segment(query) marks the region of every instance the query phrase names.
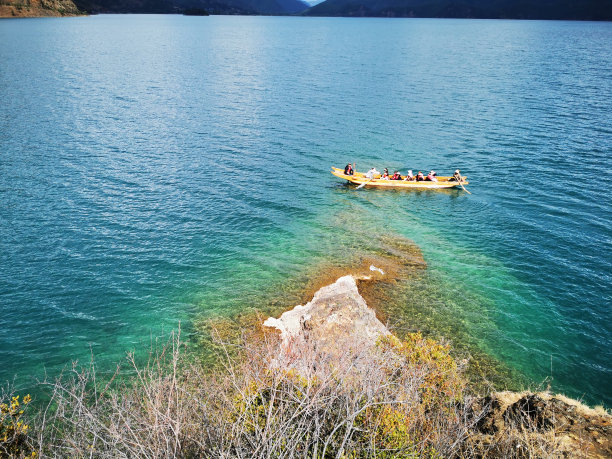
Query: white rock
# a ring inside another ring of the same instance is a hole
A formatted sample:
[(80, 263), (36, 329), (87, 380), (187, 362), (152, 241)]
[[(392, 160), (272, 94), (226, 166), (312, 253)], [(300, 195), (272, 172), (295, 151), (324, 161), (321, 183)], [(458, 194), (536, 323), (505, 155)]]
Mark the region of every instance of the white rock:
[[(340, 278), (334, 283), (318, 290), (311, 301), (305, 305), (299, 305), (284, 313), (278, 319), (270, 318), (263, 322), (265, 326), (279, 329), (281, 338), (281, 351), (279, 357), (283, 361), (299, 359), (299, 355), (307, 355), (311, 349), (316, 348), (318, 352), (333, 354), (343, 353), (351, 349), (362, 350), (373, 346), (378, 338), (389, 333), (386, 327), (377, 319), (374, 311), (368, 307), (365, 301), (358, 291), (355, 277), (348, 275)], [(290, 358), (283, 358), (290, 354)]]

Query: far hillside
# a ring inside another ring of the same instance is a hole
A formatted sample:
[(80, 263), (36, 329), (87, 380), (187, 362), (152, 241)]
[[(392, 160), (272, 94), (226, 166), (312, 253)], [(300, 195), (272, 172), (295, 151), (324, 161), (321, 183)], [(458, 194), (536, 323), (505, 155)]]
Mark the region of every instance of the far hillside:
[(166, 14), (181, 13), (192, 9), (204, 10), (211, 14), (250, 15), (286, 15), (300, 13), (307, 9), (310, 5), (301, 0), (76, 0), (75, 2), (80, 9), (93, 13), (149, 13)]
[(349, 16), (448, 18), (514, 19), (546, 19), (569, 20), (612, 20), (612, 0), (429, 0), (327, 0), (307, 10), (304, 14), (312, 16)]

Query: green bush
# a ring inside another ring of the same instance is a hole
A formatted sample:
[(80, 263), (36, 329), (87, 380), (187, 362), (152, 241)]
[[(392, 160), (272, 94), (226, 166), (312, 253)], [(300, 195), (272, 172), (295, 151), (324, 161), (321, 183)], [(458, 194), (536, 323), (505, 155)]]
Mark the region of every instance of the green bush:
[(32, 447), (31, 440), (29, 436), (30, 429), (30, 425), (26, 423), (26, 411), (31, 401), (30, 395), (26, 395), (20, 402), (20, 395), (6, 396), (6, 402), (0, 403), (0, 455), (5, 455), (11, 457), (27, 457), (32, 458), (36, 457), (36, 452), (32, 451)]

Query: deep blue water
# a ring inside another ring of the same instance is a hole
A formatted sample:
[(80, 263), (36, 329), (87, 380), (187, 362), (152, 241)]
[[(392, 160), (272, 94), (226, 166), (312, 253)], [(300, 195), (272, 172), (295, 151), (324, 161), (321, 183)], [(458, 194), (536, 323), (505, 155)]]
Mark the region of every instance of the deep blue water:
[[(471, 333), (478, 347), (538, 383), (594, 403), (612, 404), (611, 239), (612, 129), (612, 23), (516, 21), (238, 17), (100, 16), (83, 18), (8, 20), (0, 22), (0, 380), (26, 387), (46, 369), (52, 376), (73, 359), (87, 360), (91, 349), (99, 362), (112, 362), (182, 323), (188, 330), (194, 318), (228, 314), (265, 303), (284, 280), (296, 278), (307, 266), (346, 251), (367, 249), (368, 241), (387, 233), (411, 238), (420, 246), (439, 294), (422, 296), (423, 307), (443, 308)], [(470, 192), (384, 192), (349, 188), (328, 173), (330, 165), (342, 166), (355, 160), (359, 171), (370, 167), (450, 172), (458, 167), (470, 178)]]

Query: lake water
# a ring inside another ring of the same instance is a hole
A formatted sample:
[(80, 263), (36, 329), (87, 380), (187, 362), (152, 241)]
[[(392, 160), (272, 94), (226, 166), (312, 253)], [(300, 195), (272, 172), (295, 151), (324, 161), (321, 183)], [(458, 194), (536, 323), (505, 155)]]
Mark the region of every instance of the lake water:
[[(530, 380), (592, 403), (612, 404), (611, 240), (612, 124), (612, 23), (570, 22), (260, 17), (100, 16), (80, 18), (8, 20), (0, 21), (0, 380), (26, 388), (46, 371), (52, 376), (73, 359), (87, 360), (91, 351), (103, 367), (181, 323), (189, 333), (195, 320), (260, 308), (280, 297), (325, 263), (374, 248), (381, 236), (409, 238), (419, 246), (427, 263), (426, 275), (405, 299), (405, 323), (454, 340), (464, 340)], [(342, 166), (355, 160), (359, 171), (370, 167), (450, 173), (458, 167), (469, 177), (471, 196), (463, 192), (387, 192), (349, 187), (329, 174), (330, 165)]]

